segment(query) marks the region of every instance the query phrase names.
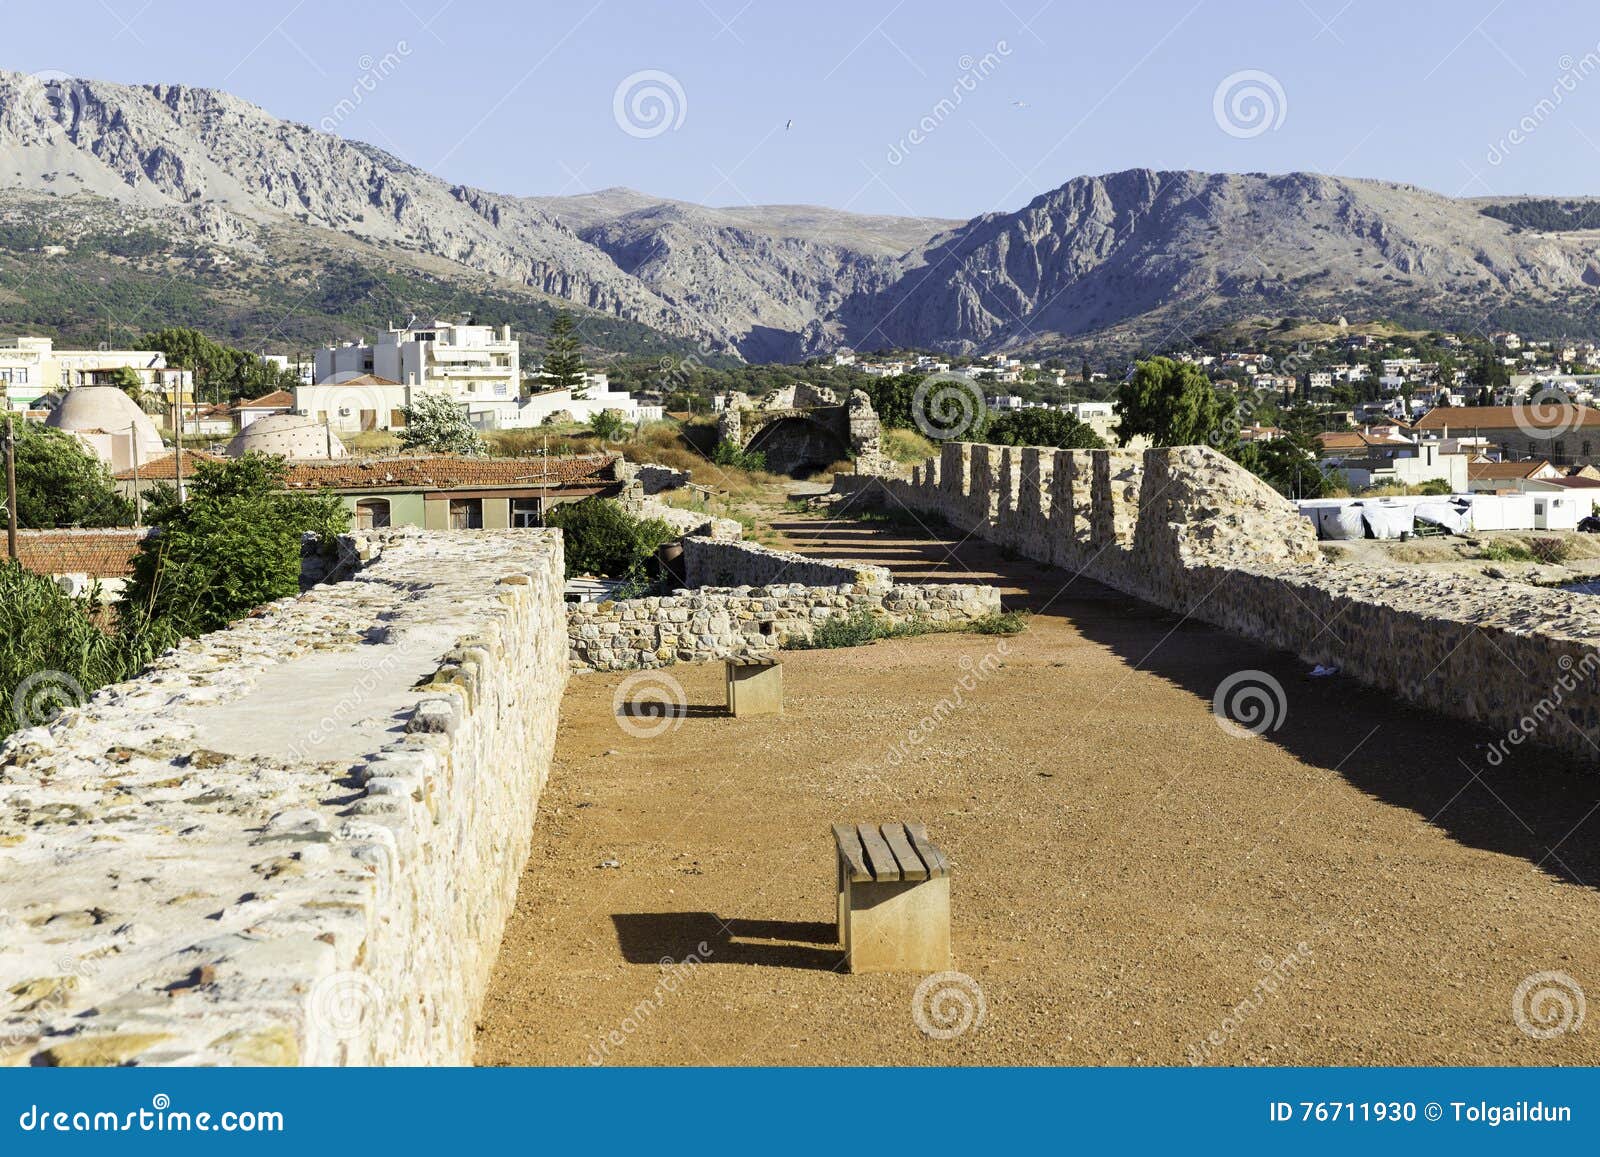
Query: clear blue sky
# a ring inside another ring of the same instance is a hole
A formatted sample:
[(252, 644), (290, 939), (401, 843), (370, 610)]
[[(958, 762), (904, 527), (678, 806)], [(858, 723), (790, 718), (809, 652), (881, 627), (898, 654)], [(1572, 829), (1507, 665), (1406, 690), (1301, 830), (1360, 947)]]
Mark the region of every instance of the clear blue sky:
[[(822, 0), (810, 3), (733, 0), (571, 0), (522, 4), (491, 0), (184, 2), (177, 0), (35, 0), (7, 6), (0, 66), (133, 82), (172, 82), (225, 88), (281, 116), (375, 143), (450, 180), (520, 195), (580, 192), (618, 185), (709, 204), (816, 203), (863, 211), (964, 217), (1017, 206), (1074, 176), (1139, 166), (1278, 172), (1297, 168), (1408, 181), (1451, 194), (1600, 192), (1600, 5), (1589, 2), (1321, 0), (1070, 3), (1065, 0)], [(614, 101), (623, 78), (653, 70), (675, 111), (661, 133), (645, 118), (619, 128)], [(1269, 126), (1256, 133), (1247, 92), (1238, 113), (1215, 108), (1219, 84), (1239, 73), (1270, 105)], [(909, 140), (920, 121), (932, 126), (919, 143)]]

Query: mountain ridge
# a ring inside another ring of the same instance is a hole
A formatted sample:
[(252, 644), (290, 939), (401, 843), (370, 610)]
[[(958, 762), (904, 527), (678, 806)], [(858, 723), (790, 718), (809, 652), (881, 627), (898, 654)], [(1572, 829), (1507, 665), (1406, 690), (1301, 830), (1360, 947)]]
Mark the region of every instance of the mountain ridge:
[(807, 205), (707, 207), (618, 188), (567, 196), (514, 196), (445, 181), (380, 148), (286, 121), (223, 91), (177, 85), (128, 85), (0, 72), (0, 209), (42, 195), (113, 205), (102, 214), (205, 250), (214, 266), (256, 260), (270, 267), (282, 250), (336, 233), (405, 270), (424, 267), (505, 290), (540, 295), (648, 328), (706, 353), (791, 361), (844, 344), (973, 352), (1164, 345), (1249, 314), (1396, 316), (1452, 328), (1481, 328), (1524, 317), (1555, 328), (1593, 326), (1600, 273), (1600, 232), (1534, 232), (1488, 215), (1481, 208), (1516, 198), (1458, 200), (1408, 184), (1298, 172), (1272, 175), (1145, 169), (1074, 178), (1014, 209), (964, 220), (858, 214)]

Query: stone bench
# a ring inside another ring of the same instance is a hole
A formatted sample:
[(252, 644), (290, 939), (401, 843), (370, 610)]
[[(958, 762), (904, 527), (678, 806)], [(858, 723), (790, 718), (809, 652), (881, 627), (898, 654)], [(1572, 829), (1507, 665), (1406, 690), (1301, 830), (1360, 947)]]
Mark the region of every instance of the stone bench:
[(851, 972), (894, 971), (934, 972), (949, 969), (951, 959), (949, 864), (943, 853), (930, 841), (923, 824), (833, 825), (837, 856), (838, 910), (839, 934)]
[(770, 655), (732, 656), (726, 660), (727, 711), (735, 717), (782, 713), (783, 708), (782, 663)]

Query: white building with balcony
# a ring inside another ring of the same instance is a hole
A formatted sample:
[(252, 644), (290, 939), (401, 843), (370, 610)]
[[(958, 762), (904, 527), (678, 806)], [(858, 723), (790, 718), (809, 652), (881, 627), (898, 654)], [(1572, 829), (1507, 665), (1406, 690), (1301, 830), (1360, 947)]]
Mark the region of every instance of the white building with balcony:
[[(396, 413), (418, 393), (442, 393), (463, 407), (474, 427), (489, 429), (519, 425), (520, 381), (520, 349), (508, 326), (497, 327), (440, 322), (429, 325), (412, 324), (391, 329), (372, 343), (350, 343), (319, 349), (315, 356), (315, 385), (296, 390), (296, 409), (308, 413), (326, 412), (337, 430), (387, 429), (398, 424)], [(342, 388), (359, 379), (368, 379), (361, 389)]]

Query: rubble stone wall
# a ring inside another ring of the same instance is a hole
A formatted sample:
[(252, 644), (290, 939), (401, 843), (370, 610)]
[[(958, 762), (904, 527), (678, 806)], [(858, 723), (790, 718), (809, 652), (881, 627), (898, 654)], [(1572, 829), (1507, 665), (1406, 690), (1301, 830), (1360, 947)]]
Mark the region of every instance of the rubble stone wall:
[(1000, 593), (996, 588), (978, 585), (935, 584), (864, 588), (858, 585), (814, 586), (794, 583), (768, 586), (700, 589), (664, 596), (569, 607), (569, 659), (575, 671), (647, 668), (765, 653), (811, 638), (819, 624), (864, 611), (889, 624), (923, 623), (949, 630), (1001, 611)]
[(560, 696), (568, 676), (561, 535), (553, 531), (396, 532), (381, 532), (381, 556), (349, 578), (264, 607), (228, 629), (183, 643), (136, 680), (104, 688), (49, 722), (14, 733), (0, 749), (0, 993), (0, 1062), (24, 1065), (144, 1064), (425, 1065), (470, 1063), (475, 1022), (524, 860), (553, 748)]
[(685, 586), (691, 589), (706, 587), (763, 586), (783, 583), (819, 587), (846, 586), (881, 591), (893, 584), (887, 568), (836, 560), (822, 560), (741, 541), (730, 541), (700, 536), (685, 538), (683, 562)]
[(1209, 447), (1076, 451), (947, 443), (940, 456), (914, 469), (910, 480), (838, 475), (834, 493), (847, 503), (910, 511), (1184, 614), (1297, 654), (1429, 708), (1594, 762), (1600, 752), (1600, 617), (1594, 597), (1497, 580), (1398, 574), (1321, 560), (1313, 527), (1269, 486)]

